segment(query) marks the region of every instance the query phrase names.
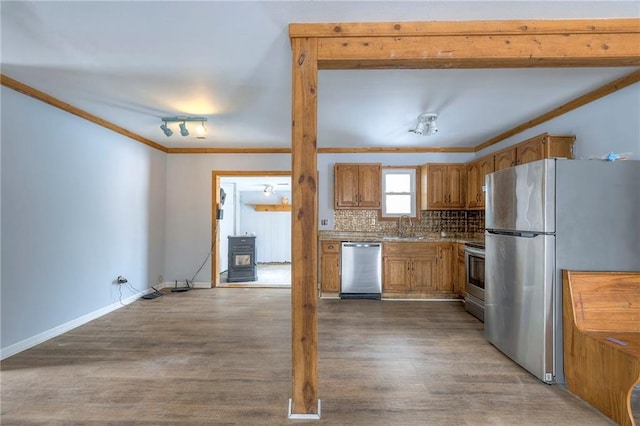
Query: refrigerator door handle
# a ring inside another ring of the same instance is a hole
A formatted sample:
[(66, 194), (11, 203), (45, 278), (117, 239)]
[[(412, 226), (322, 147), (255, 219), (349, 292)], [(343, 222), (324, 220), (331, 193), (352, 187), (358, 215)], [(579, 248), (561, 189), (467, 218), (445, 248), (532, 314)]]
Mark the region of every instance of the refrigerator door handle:
[(523, 231), (504, 231), (486, 230), (487, 233), (497, 235), (502, 235), (519, 237), (526, 238), (534, 238), (538, 236), (539, 235), (544, 235), (544, 233), (529, 232)]

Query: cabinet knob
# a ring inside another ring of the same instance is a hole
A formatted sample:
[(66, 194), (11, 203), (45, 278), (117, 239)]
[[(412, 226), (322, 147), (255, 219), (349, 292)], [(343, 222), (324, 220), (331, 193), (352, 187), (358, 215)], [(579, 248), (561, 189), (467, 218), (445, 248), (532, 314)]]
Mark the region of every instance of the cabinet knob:
[(333, 249), (335, 247), (333, 245), (329, 245), (328, 247), (329, 249)]

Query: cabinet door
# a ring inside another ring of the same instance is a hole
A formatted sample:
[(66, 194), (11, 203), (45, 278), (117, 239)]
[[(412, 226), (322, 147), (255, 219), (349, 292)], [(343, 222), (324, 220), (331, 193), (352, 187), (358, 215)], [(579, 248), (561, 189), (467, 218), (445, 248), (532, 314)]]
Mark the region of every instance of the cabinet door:
[(357, 164), (336, 164), (334, 170), (334, 188), (335, 208), (350, 208), (358, 206), (358, 197), (359, 193), (358, 188), (359, 169)]
[(464, 243), (457, 243), (457, 266), (456, 271), (457, 277), (454, 290), (458, 294), (462, 297), (465, 297), (466, 293), (465, 289), (466, 287), (466, 268), (465, 264)]
[(403, 257), (390, 256), (384, 258), (383, 265), (384, 269), (383, 274), (383, 291), (394, 292), (405, 292), (410, 290), (411, 262), (409, 258)]
[(339, 254), (332, 254), (322, 254), (321, 259), (321, 288), (323, 292), (340, 292), (339, 260)]
[(548, 136), (543, 143), (543, 158), (564, 158), (573, 159), (573, 148), (575, 140), (575, 136)]
[(427, 169), (427, 204), (429, 208), (442, 208), (446, 207), (446, 194), (447, 188), (446, 184), (447, 166), (439, 164), (428, 164)]
[(483, 189), (485, 182), (485, 176), (490, 173), (494, 172), (494, 163), (493, 156), (489, 156), (491, 157), (481, 159), (479, 162), (479, 173), (478, 190), (477, 199), (478, 207), (483, 208), (485, 207), (485, 193)]
[(459, 165), (451, 165), (447, 166), (447, 172), (445, 176), (448, 188), (446, 196), (446, 206), (450, 208), (464, 208), (466, 204), (465, 188), (466, 180), (466, 167), (463, 163)]
[(454, 244), (450, 243), (443, 243), (439, 245), (438, 278), (436, 287), (437, 291), (446, 292), (454, 292), (454, 276), (455, 267)]
[(437, 272), (438, 266), (438, 259), (435, 255), (431, 257), (427, 256), (412, 257), (411, 267), (412, 271), (411, 284), (411, 290), (421, 292), (431, 292), (438, 291), (438, 287), (437, 280), (438, 276)]
[(530, 141), (526, 143), (516, 146), (516, 156), (517, 164), (523, 164), (539, 160), (543, 158), (543, 142), (542, 138), (535, 138)]
[(499, 152), (495, 154), (494, 159), (495, 171), (505, 169), (516, 165), (516, 152), (515, 148), (510, 148), (512, 149), (507, 149)]
[(467, 208), (475, 208), (479, 207), (478, 191), (481, 190), (480, 177), (481, 172), (480, 169), (480, 163), (476, 161), (467, 164)]
[(359, 195), (358, 199), (360, 207), (377, 208), (381, 206), (381, 165), (360, 165), (358, 172), (358, 189)]

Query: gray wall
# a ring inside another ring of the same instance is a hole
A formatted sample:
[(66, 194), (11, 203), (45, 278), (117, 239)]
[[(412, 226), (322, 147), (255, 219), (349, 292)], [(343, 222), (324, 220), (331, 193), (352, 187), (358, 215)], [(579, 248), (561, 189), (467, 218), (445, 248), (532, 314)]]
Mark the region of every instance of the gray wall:
[[(118, 275), (124, 275), (134, 287), (142, 291), (157, 283), (164, 272), (166, 155), (101, 127), (6, 88), (1, 88), (2, 185), (1, 242), (2, 255), (1, 286), (1, 344), (3, 357), (25, 344), (43, 339), (54, 330), (67, 327), (80, 318), (119, 307), (120, 294), (113, 282)], [(123, 300), (137, 293), (122, 286)]]
[[(166, 216), (167, 232), (165, 278), (169, 281), (191, 278), (211, 249), (212, 175), (212, 171), (249, 171), (253, 170), (268, 171), (288, 171), (291, 167), (290, 155), (286, 154), (185, 154), (183, 155), (168, 155), (167, 160), (167, 201)], [(211, 262), (209, 258), (205, 265), (195, 279), (196, 282), (211, 282)], [(225, 221), (227, 213), (225, 203)]]

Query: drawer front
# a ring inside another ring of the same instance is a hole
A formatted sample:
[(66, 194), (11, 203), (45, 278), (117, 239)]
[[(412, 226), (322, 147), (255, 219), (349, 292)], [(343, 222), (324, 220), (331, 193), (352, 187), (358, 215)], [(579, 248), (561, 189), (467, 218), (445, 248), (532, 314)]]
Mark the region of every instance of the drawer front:
[(321, 249), (322, 253), (339, 253), (340, 249), (340, 242), (334, 241), (325, 241), (321, 242)]
[(403, 242), (401, 243), (383, 243), (383, 256), (437, 256), (438, 250), (438, 243)]

